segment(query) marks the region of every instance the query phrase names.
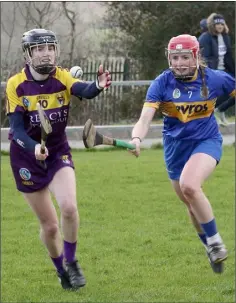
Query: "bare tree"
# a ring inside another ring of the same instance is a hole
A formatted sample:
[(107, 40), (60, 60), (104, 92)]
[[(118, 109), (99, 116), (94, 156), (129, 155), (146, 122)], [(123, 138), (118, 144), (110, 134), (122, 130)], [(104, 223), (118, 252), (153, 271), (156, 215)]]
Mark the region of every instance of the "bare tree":
[(72, 66), (73, 57), (75, 45), (75, 41), (76, 29), (75, 30), (76, 24), (76, 13), (68, 8), (67, 3), (68, 2), (62, 2), (62, 4), (65, 15), (69, 21), (70, 25), (70, 43), (69, 60), (69, 66)]
[(12, 42), (14, 30), (15, 30), (16, 13), (16, 4), (14, 1), (13, 6), (13, 15), (12, 13), (13, 18), (11, 19), (13, 19), (12, 26), (11, 28), (5, 26), (5, 24), (3, 22), (1, 23), (2, 29), (7, 35), (9, 37), (7, 49), (6, 53), (9, 53), (10, 47)]
[(26, 20), (26, 27), (27, 29), (30, 24), (30, 26), (34, 26), (38, 28), (49, 27), (61, 16), (62, 11), (60, 6), (59, 5), (59, 9), (54, 6), (56, 5), (52, 2), (19, 2), (17, 3), (19, 11), (24, 20)]
[(1, 54), (2, 52), (1, 61), (1, 78), (6, 79), (7, 77), (8, 79), (11, 74), (17, 70), (19, 60), (15, 57), (17, 56), (12, 56), (12, 53), (17, 54), (18, 48), (18, 47), (14, 45), (15, 36), (15, 32), (17, 27), (16, 21), (17, 11), (17, 3), (14, 2), (12, 3), (11, 20), (5, 19), (1, 18), (1, 21), (2, 35), (4, 35), (4, 49), (1, 44)]

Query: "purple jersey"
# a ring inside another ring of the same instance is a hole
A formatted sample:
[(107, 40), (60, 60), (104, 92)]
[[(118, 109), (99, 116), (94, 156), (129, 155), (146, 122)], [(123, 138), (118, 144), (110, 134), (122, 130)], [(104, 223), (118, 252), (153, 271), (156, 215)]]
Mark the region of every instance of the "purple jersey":
[[(28, 66), (27, 66), (19, 73), (12, 77), (8, 80), (6, 89), (7, 101), (6, 110), (7, 108), (7, 114), (17, 112), (22, 112), (24, 115), (24, 121), (26, 133), (35, 141), (40, 142), (41, 138), (41, 132), (39, 116), (38, 115), (36, 105), (39, 102), (43, 108), (51, 123), (52, 127), (52, 132), (48, 137), (47, 142), (47, 146), (49, 150), (57, 145), (67, 141), (65, 130), (67, 124), (71, 94), (71, 89), (73, 84), (81, 80), (75, 79), (71, 76), (70, 72), (57, 66), (54, 73), (44, 82), (40, 82), (34, 81), (30, 73)], [(9, 139), (11, 140), (13, 136), (12, 130), (9, 131)]]
[(7, 105), (6, 103), (7, 114), (18, 112), (22, 112), (24, 116), (24, 124), (27, 135), (37, 142), (41, 142), (41, 133), (40, 122), (36, 106), (38, 101), (43, 108), (51, 123), (53, 131), (48, 137), (47, 144), (49, 151), (49, 155), (46, 160), (47, 168), (45, 171), (36, 159), (33, 150), (32, 152), (26, 151), (13, 140), (13, 129), (9, 133), (9, 139), (12, 140), (10, 147), (10, 157), (11, 165), (16, 184), (17, 189), (22, 192), (29, 193), (37, 191), (48, 186), (57, 171), (63, 167), (68, 166), (74, 168), (73, 162), (65, 132), (68, 118), (70, 99), (72, 92), (72, 85), (81, 80), (73, 79), (68, 70), (57, 67), (54, 73), (44, 82), (38, 82), (33, 80), (27, 65), (22, 71), (9, 79), (7, 85), (6, 91), (7, 97)]

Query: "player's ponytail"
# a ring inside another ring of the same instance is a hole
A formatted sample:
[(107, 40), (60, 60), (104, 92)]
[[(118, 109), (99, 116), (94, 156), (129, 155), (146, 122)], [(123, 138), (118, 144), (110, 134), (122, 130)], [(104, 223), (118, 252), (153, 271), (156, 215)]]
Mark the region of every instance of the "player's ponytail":
[(201, 87), (202, 95), (205, 98), (209, 97), (208, 96), (208, 90), (206, 85), (205, 70), (206, 65), (204, 61), (203, 62), (202, 58), (198, 61), (200, 61), (199, 64), (199, 70), (201, 74), (202, 84), (202, 89)]

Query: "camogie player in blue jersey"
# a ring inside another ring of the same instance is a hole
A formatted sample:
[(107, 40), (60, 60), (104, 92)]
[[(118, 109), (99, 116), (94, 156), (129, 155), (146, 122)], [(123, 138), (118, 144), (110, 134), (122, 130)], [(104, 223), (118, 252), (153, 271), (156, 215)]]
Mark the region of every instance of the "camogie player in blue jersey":
[[(86, 281), (76, 257), (77, 239), (79, 223), (76, 195), (76, 182), (72, 157), (65, 131), (67, 125), (71, 95), (89, 99), (96, 97), (105, 87), (109, 87), (111, 83), (111, 78), (108, 71), (103, 71), (102, 64), (99, 68), (96, 82), (88, 84), (72, 77), (69, 71), (55, 65), (59, 55), (59, 44), (55, 34), (51, 31), (43, 29), (33, 29), (23, 34), (22, 43), (26, 64), (22, 71), (9, 79), (7, 83), (6, 92), (7, 97), (6, 109), (10, 122), (9, 138), (11, 142), (10, 147), (10, 161), (17, 188), (22, 193), (39, 220), (41, 231), (40, 235), (55, 266), (61, 284), (64, 289), (77, 289), (85, 285)], [(41, 133), (40, 122), (36, 105), (39, 101), (52, 125), (52, 133), (48, 136), (46, 154), (40, 152)], [(63, 237), (63, 243), (59, 227), (59, 222), (56, 211), (51, 199), (51, 194), (56, 198), (61, 214), (61, 225)], [(45, 160), (47, 165), (46, 170), (40, 165), (38, 160)]]
[(132, 132), (132, 139), (131, 143), (136, 145), (136, 150), (130, 152), (136, 156), (140, 155), (140, 143), (146, 135), (155, 112), (158, 108), (164, 116), (163, 140), (164, 148), (164, 156), (168, 174), (174, 189), (179, 198), (186, 204), (193, 224), (206, 249), (207, 255), (214, 273), (223, 273), (223, 262), (227, 257), (227, 250), (219, 233), (211, 205), (202, 189), (203, 182), (210, 176), (221, 159), (222, 151), (222, 138), (214, 114), (214, 109), (217, 97), (227, 94), (235, 97), (235, 79), (223, 71), (213, 70), (207, 67), (201, 62), (199, 52), (199, 44), (195, 36), (181, 35), (171, 39), (168, 45), (167, 53), (169, 68), (156, 78), (149, 87), (141, 115)]

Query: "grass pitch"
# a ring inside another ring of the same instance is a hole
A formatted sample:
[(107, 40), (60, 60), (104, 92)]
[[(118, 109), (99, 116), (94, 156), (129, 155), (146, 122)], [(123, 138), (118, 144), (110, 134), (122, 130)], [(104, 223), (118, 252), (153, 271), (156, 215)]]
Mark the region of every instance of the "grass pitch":
[(212, 177), (208, 180), (204, 187), (206, 193), (212, 203), (219, 230), (229, 250), (229, 257), (225, 264), (226, 269), (223, 275), (217, 275), (212, 272), (202, 246), (186, 214), (185, 206), (178, 199), (171, 188), (164, 165), (162, 150), (144, 150), (138, 160), (122, 150), (90, 152), (81, 151), (73, 152), (77, 178), (77, 192), (81, 223), (79, 238), (79, 248), (77, 254), (87, 280), (86, 287), (77, 292), (64, 291), (58, 283), (54, 268), (39, 238), (37, 220), (19, 192), (17, 192), (11, 171), (8, 156), (2, 156), (2, 204), (1, 221), (2, 225), (1, 238), (1, 265), (2, 277), (1, 302), (234, 302), (235, 284), (235, 228), (234, 198), (235, 170), (234, 147), (225, 147), (222, 160)]

